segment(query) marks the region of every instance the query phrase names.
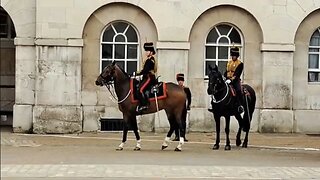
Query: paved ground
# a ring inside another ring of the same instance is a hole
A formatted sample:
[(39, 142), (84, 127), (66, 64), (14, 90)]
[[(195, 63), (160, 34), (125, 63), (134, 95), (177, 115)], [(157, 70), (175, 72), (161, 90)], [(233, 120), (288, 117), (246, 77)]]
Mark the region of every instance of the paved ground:
[[(184, 145), (182, 152), (173, 152), (177, 142), (172, 142), (167, 150), (160, 150), (164, 134), (142, 133), (142, 151), (133, 151), (135, 141), (133, 135), (129, 132), (129, 139), (123, 151), (114, 151), (121, 139), (121, 133), (85, 133), (77, 135), (45, 135), (23, 134), (14, 134), (7, 130), (1, 129), (1, 179), (83, 179), (320, 179), (320, 137), (297, 134), (266, 134), (250, 133), (249, 148), (245, 149), (233, 145), (231, 151), (224, 151), (224, 142), (222, 138), (220, 151), (210, 150), (214, 139), (213, 133), (192, 133), (186, 134), (190, 141)], [(235, 142), (233, 133), (231, 143)]]

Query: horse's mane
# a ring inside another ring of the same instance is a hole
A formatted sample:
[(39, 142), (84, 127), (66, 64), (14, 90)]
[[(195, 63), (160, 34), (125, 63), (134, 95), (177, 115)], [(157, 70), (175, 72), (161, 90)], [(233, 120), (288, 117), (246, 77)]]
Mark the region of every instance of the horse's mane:
[(124, 70), (124, 69), (117, 65), (117, 66), (125, 76), (129, 78), (130, 77)]

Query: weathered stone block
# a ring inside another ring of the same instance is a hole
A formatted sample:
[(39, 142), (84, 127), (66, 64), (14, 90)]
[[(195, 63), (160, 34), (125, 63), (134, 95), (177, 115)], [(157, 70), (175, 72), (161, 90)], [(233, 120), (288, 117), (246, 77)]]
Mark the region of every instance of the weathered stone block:
[(15, 106), (14, 104), (13, 125), (13, 131), (16, 132), (31, 132), (32, 130), (33, 123), (32, 120), (33, 106), (31, 105), (22, 105), (16, 104)]
[(284, 133), (288, 133), (293, 132), (293, 111), (289, 110), (261, 110), (261, 117), (259, 131), (263, 133), (273, 133), (275, 132), (280, 133), (278, 132)]
[(101, 129), (100, 122), (100, 117), (99, 113), (96, 108), (95, 106), (83, 106), (83, 131), (97, 131)]
[(296, 132), (307, 133), (312, 133), (319, 134), (320, 132), (320, 110), (296, 110), (294, 119), (296, 123)]
[(192, 108), (190, 112), (189, 119), (189, 125), (190, 131), (211, 132), (215, 129), (215, 122), (213, 116), (214, 115), (206, 110), (208, 109), (200, 108)]
[(36, 106), (34, 107), (33, 118), (33, 132), (36, 133), (42, 134), (43, 133), (78, 133), (82, 131), (82, 107), (78, 106)]

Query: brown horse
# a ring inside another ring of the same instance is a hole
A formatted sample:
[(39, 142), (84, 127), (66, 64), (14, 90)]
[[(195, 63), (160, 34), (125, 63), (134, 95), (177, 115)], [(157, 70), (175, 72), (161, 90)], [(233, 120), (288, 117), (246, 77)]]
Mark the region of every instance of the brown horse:
[[(123, 128), (123, 137), (122, 141), (117, 150), (123, 150), (124, 145), (127, 139), (127, 135), (129, 124), (132, 127), (137, 140), (137, 144), (134, 150), (141, 150), (141, 144), (140, 136), (138, 130), (136, 116), (138, 115), (136, 111), (137, 103), (132, 103), (129, 97), (132, 93), (130, 87), (130, 76), (113, 61), (113, 62), (104, 68), (102, 72), (98, 77), (96, 81), (96, 85), (101, 86), (106, 85), (107, 87), (114, 83), (114, 87), (118, 101), (118, 105), (119, 109), (123, 114), (124, 125)], [(166, 83), (166, 89), (167, 97), (163, 99), (158, 99), (158, 109), (160, 110), (164, 109), (168, 118), (170, 125), (170, 129), (162, 145), (162, 150), (168, 147), (168, 143), (172, 134), (175, 129), (179, 128), (180, 134), (180, 140), (178, 145), (174, 151), (181, 151), (184, 140), (182, 137), (184, 137), (184, 129), (182, 125), (182, 114), (186, 112), (185, 110), (186, 106), (186, 96), (184, 90), (176, 84), (172, 83)], [(146, 114), (153, 113), (157, 112), (157, 107), (155, 101), (151, 101), (148, 109), (141, 114)]]

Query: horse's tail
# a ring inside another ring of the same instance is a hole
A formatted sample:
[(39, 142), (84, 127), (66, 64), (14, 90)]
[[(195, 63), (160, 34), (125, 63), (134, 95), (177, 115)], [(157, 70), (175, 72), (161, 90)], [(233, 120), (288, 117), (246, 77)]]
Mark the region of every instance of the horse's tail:
[(243, 130), (245, 131), (249, 131), (252, 118), (254, 110), (255, 110), (256, 99), (256, 95), (254, 89), (250, 86), (245, 84), (244, 87), (245, 87), (247, 92), (245, 92), (245, 107), (246, 111), (245, 111), (243, 119), (244, 121), (244, 125)]

